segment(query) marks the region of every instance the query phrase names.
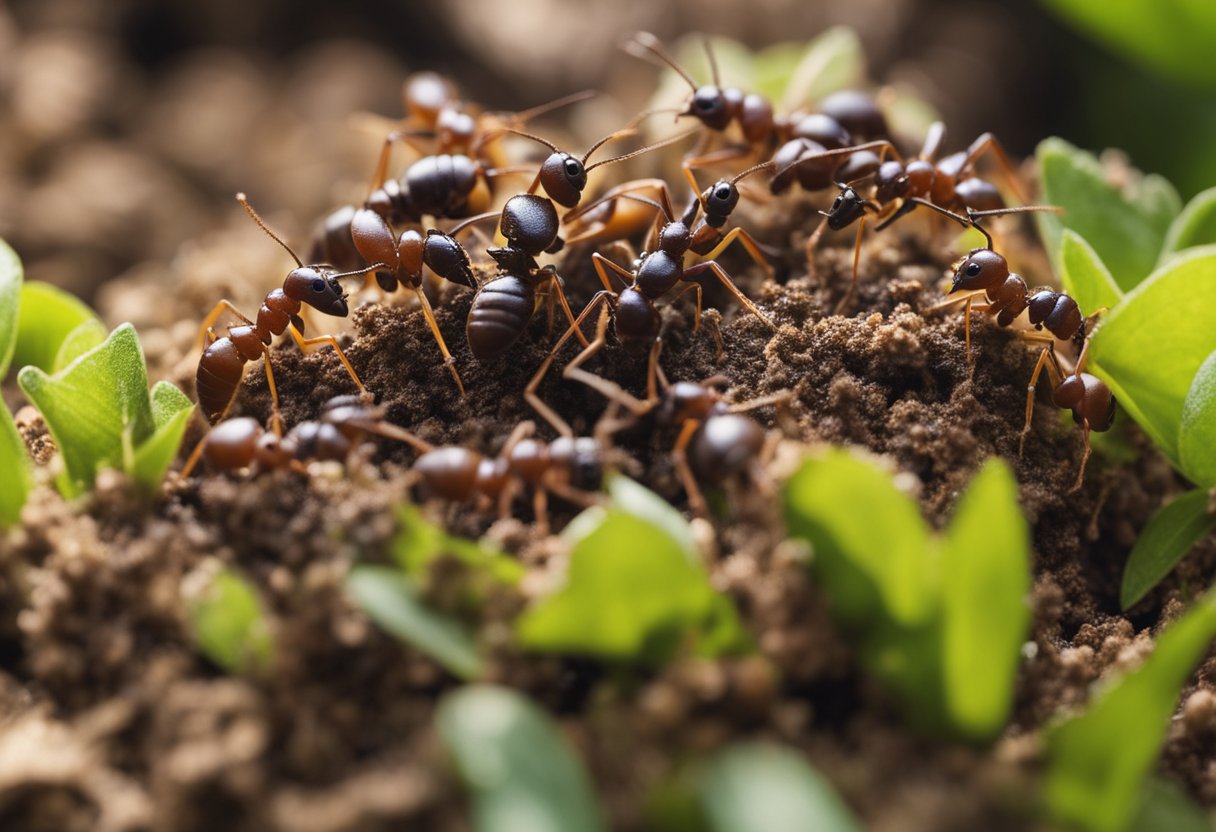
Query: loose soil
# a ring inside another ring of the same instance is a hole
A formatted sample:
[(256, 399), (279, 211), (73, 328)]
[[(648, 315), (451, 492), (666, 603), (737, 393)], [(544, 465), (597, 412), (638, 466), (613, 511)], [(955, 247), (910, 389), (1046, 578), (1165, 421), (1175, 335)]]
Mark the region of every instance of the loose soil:
[[(662, 367), (672, 381), (726, 375), (735, 401), (792, 390), (789, 407), (756, 411), (772, 435), (761, 483), (733, 482), (710, 495), (716, 516), (693, 523), (715, 585), (731, 597), (760, 649), (757, 657), (714, 661), (683, 659), (655, 671), (609, 672), (591, 661), (522, 655), (509, 641), (509, 622), (556, 568), (559, 542), (538, 536), (524, 500), (505, 521), (471, 506), (425, 505), (427, 512), (459, 534), (484, 537), (519, 558), (530, 571), (518, 590), (497, 590), (470, 619), (492, 651), (487, 678), (522, 690), (552, 711), (588, 766), (614, 829), (643, 829), (647, 791), (691, 757), (741, 738), (770, 738), (802, 750), (872, 830), (1026, 829), (1041, 726), (1086, 702), (1093, 681), (1136, 662), (1216, 570), (1216, 545), (1205, 545), (1126, 616), (1118, 610), (1118, 584), (1126, 554), (1147, 517), (1181, 484), (1133, 424), (1121, 422), (1115, 432), (1130, 454), (1095, 453), (1080, 492), (1070, 493), (1081, 460), (1081, 435), (1042, 394), (1024, 456), (1017, 455), (1027, 384), (1036, 356), (1013, 334), (976, 317), (969, 363), (958, 310), (934, 310), (954, 250), (912, 219), (866, 243), (858, 295), (844, 315), (831, 314), (848, 280), (852, 246), (823, 248), (816, 281), (799, 261), (812, 203), (775, 203), (740, 221), (789, 253), (774, 282), (740, 260), (725, 260), (745, 291), (780, 325), (775, 335), (722, 292), (708, 291), (705, 323), (695, 332), (684, 300), (666, 309)], [(142, 504), (119, 476), (103, 475), (91, 497), (67, 506), (47, 488), (38, 489), (0, 558), (0, 828), (31, 830), (285, 830), (468, 829), (467, 809), (432, 727), (435, 702), (458, 683), (432, 661), (375, 629), (341, 592), (352, 563), (384, 561), (396, 527), (392, 507), (407, 497), (408, 448), (380, 441), (342, 468), (330, 464), (254, 477), (172, 477), (155, 505)], [(1010, 727), (992, 750), (920, 738), (904, 727), (890, 701), (862, 672), (798, 546), (786, 541), (774, 489), (808, 443), (847, 444), (877, 454), (918, 498), (928, 521), (942, 526), (982, 461), (996, 454), (1014, 466), (1034, 543), (1034, 621)], [(462, 328), (473, 294), (447, 286), (431, 298), (470, 395), (458, 397), (416, 305), (396, 298), (377, 299), (356, 311), (343, 348), (390, 418), (433, 443), (458, 443), (492, 454), (521, 419), (535, 419), (520, 393), (553, 342), (541, 315), (509, 357), (480, 365), (468, 353)], [(266, 240), (240, 225), (181, 253), (169, 274), (137, 274), (102, 291), (105, 316), (139, 325), (153, 374), (192, 387), (197, 316), (223, 295), (252, 311), (282, 265)], [(272, 612), (277, 648), (274, 673), (253, 678), (226, 677), (192, 647), (181, 600), (182, 585), (218, 562), (234, 565), (255, 582)], [(1160, 766), (1207, 808), (1216, 804), (1216, 659), (1210, 655), (1188, 684)], [(331, 351), (302, 355), (290, 343), (273, 351), (285, 421), (311, 418), (325, 399), (353, 388)], [(672, 432), (646, 422), (617, 436), (616, 465), (683, 509), (687, 503), (671, 463)], [(606, 406), (602, 397), (552, 372), (540, 395), (580, 431), (590, 431)], [(611, 342), (588, 367), (640, 395), (646, 355)], [(459, 601), (462, 569), (445, 561), (435, 566), (429, 600), (439, 608), (470, 617)], [(242, 385), (236, 410), (264, 419), (270, 411), (265, 376), (255, 365)], [(594, 277), (570, 272), (566, 279), (577, 306), (593, 292)], [(45, 464), (47, 439), (33, 416), (22, 430)], [(552, 520), (558, 529), (578, 509), (558, 503)], [(313, 318), (318, 332), (335, 322)]]

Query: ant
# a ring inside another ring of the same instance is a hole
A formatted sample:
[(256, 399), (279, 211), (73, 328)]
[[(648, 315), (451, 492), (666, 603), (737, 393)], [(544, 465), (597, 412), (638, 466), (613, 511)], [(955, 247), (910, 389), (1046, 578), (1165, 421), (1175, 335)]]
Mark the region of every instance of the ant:
[(548, 443), (533, 438), (536, 426), (531, 420), (518, 424), (496, 457), (487, 457), (461, 446), (426, 447), (411, 469), (429, 492), (445, 500), (463, 502), (475, 497), (482, 501), (497, 501), (499, 518), (506, 518), (514, 497), (521, 487), (530, 486), (533, 490), (533, 508), (539, 534), (548, 534), (548, 497), (550, 493), (570, 503), (585, 507), (599, 502), (593, 493), (600, 489), (603, 475), (603, 431), (597, 426), (596, 437), (576, 437), (572, 434), (560, 436)]
[[(855, 146), (838, 148), (803, 156), (778, 173), (776, 179), (788, 170), (808, 165), (821, 172), (836, 159), (843, 157), (847, 159), (859, 151), (881, 149), (880, 160), (888, 151), (897, 158), (884, 161), (874, 170), (847, 169), (834, 177), (841, 191), (827, 212), (820, 212), (823, 219), (807, 242), (808, 272), (815, 273), (813, 251), (825, 227), (840, 231), (859, 219), (850, 287), (835, 309), (838, 314), (847, 304), (856, 289), (861, 240), (868, 215), (873, 214), (879, 222), (874, 228), (879, 232), (921, 205), (959, 211), (999, 212), (1006, 206), (998, 190), (989, 182), (974, 175), (975, 165), (986, 151), (995, 156), (1011, 189), (1019, 201), (1025, 201), (1016, 173), (1003, 147), (992, 133), (985, 133), (976, 138), (967, 149), (933, 162), (945, 138), (945, 126), (936, 121), (929, 129), (920, 153), (914, 158), (904, 162), (891, 142), (881, 140)], [(872, 197), (864, 196), (851, 184), (872, 174)]]
[[(1105, 432), (1113, 425), (1116, 401), (1108, 386), (1095, 376), (1085, 372), (1093, 321), (1106, 310), (1099, 310), (1087, 318), (1083, 316), (1076, 301), (1065, 293), (1045, 287), (1030, 290), (1022, 276), (1011, 272), (1005, 258), (993, 250), (993, 238), (978, 220), (998, 214), (1051, 209), (1042, 205), (979, 211), (969, 209), (966, 218), (928, 202), (935, 210), (981, 232), (986, 240), (986, 247), (972, 250), (955, 268), (949, 293), (969, 292), (965, 297), (945, 302), (938, 308), (965, 301), (967, 354), (970, 360), (970, 314), (977, 310), (994, 317), (998, 326), (1008, 327), (1025, 311), (1035, 331), (1019, 333), (1022, 339), (1044, 343), (1028, 386), (1025, 421), (1019, 444), (1019, 457), (1023, 454), (1025, 442), (1031, 428), (1037, 383), (1045, 368), (1053, 388), (1053, 403), (1072, 412), (1074, 421), (1083, 427), (1084, 453), (1073, 492), (1079, 490), (1091, 451), (1089, 431)], [(1064, 373), (1055, 352), (1055, 339), (1071, 342), (1079, 352), (1073, 372)], [(988, 304), (975, 306), (974, 299), (982, 293)]]
[[(272, 422), (276, 433), (281, 433), (281, 422), (269, 348), (273, 336), (289, 332), (302, 351), (319, 344), (330, 344), (362, 396), (367, 395), (367, 391), (333, 335), (324, 335), (308, 338), (303, 337), (303, 321), (298, 315), (305, 304), (327, 315), (346, 317), (350, 311), (339, 279), (362, 274), (386, 264), (378, 263), (353, 272), (336, 273), (323, 266), (305, 266), (291, 248), (268, 227), (254, 210), (242, 192), (235, 196), (259, 227), (289, 253), (297, 265), (286, 277), (282, 286), (267, 293), (258, 312), (256, 322), (245, 316), (227, 299), (220, 300), (205, 318), (200, 328), (199, 340), (210, 339), (200, 358), (196, 376), (196, 388), (199, 402), (209, 422), (215, 424), (223, 419), (232, 405), (247, 362), (264, 356), (267, 381), (272, 400)], [(226, 310), (245, 323), (240, 326), (229, 326), (225, 337), (217, 337), (212, 326)]]
[(273, 431), (267, 431), (252, 417), (238, 417), (224, 421), (211, 430), (196, 447), (180, 473), (186, 479), (201, 459), (213, 470), (232, 472), (253, 468), (260, 471), (290, 469), (302, 472), (307, 461), (346, 461), (356, 446), (370, 433), (404, 442), (421, 451), (427, 447), (411, 434), (385, 421), (383, 408), (370, 405), (365, 396), (343, 395), (332, 398), (325, 403), (317, 420), (297, 423), (284, 437)]

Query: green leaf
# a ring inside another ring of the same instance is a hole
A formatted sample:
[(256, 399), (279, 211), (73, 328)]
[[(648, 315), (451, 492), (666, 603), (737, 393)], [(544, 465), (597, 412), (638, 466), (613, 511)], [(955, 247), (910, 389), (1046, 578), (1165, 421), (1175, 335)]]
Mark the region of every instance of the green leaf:
[(74, 296), (50, 284), (34, 281), (22, 285), (16, 346), (12, 361), (17, 367), (34, 366), (48, 372), (53, 371), (56, 357), (65, 338), (82, 323), (96, 317), (92, 310)]
[(1123, 609), (1127, 609), (1139, 601), (1168, 574), (1196, 543), (1216, 529), (1216, 516), (1208, 512), (1209, 495), (1203, 490), (1194, 490), (1176, 498), (1157, 512), (1149, 521), (1137, 539), (1125, 566), (1120, 593), (1120, 602)]
[(52, 376), (33, 366), (23, 368), (18, 377), (19, 384), (30, 400), (41, 412), (64, 460), (66, 470), (59, 486), (66, 496), (76, 496), (91, 486), (98, 470), (109, 466), (130, 472), (134, 461), (134, 449), (155, 432), (143, 355), (134, 327), (127, 323), (116, 329), (102, 345), (82, 356), (62, 371)]
[(698, 793), (712, 832), (803, 832), (810, 829), (819, 832), (859, 832), (861, 827), (829, 784), (796, 753), (778, 746), (755, 743), (730, 746), (712, 757), (698, 779)]
[(16, 344), (23, 273), (22, 263), (11, 247), (0, 238), (0, 382), (5, 378), (13, 356)]
[(830, 593), (835, 610), (847, 621), (864, 625), (876, 614), (887, 615), (900, 624), (911, 625), (924, 620), (934, 611), (936, 572), (930, 557), (928, 534), (915, 502), (896, 488), (889, 474), (843, 450), (832, 449), (804, 463), (784, 489), (786, 516), (790, 532), (811, 542), (815, 550), (813, 566)]
[(1011, 707), (1021, 647), (1029, 632), (1031, 616), (1027, 602), (1031, 580), (1029, 532), (1019, 507), (1017, 484), (1007, 464), (996, 458), (989, 460), (962, 497), (944, 539), (942, 565), (943, 587), (943, 622), (945, 690), (953, 724), (965, 735), (978, 739), (992, 738), (1004, 727)]
[(72, 330), (63, 340), (52, 363), (51, 372), (56, 374), (82, 355), (103, 343), (108, 333), (101, 321), (95, 318), (90, 318)]
[(1061, 266), (1061, 280), (1064, 290), (1076, 300), (1081, 310), (1088, 315), (1101, 308), (1112, 309), (1123, 297), (1123, 292), (1119, 289), (1109, 271), (1093, 249), (1080, 235), (1070, 229), (1064, 229), (1060, 254)]
[(566, 585), (537, 603), (517, 620), (517, 634), (522, 645), (531, 650), (596, 656), (605, 659), (662, 662), (678, 649), (683, 637), (699, 638), (702, 654), (740, 652), (748, 643), (732, 606), (713, 589), (703, 568), (689, 559), (683, 546), (660, 527), (616, 508), (607, 511), (599, 525), (572, 548)]
[(5, 472), (0, 478), (0, 528), (11, 526), (18, 522), (21, 510), (32, 486), (32, 476), (31, 467), (25, 444), (4, 401), (0, 397), (0, 471)]
[(1183, 789), (1168, 780), (1152, 778), (1144, 786), (1140, 809), (1130, 828), (1140, 832), (1212, 832), (1213, 828), (1203, 810), (1190, 800)]
[(1144, 782), (1158, 755), (1181, 690), (1196, 663), (1209, 650), (1216, 635), (1216, 589), (1212, 589), (1159, 636), (1155, 650), (1142, 666), (1099, 693), (1086, 713), (1054, 728), (1046, 737), (1048, 767), (1043, 787), (1049, 811), (1059, 820), (1090, 832), (1121, 832), (1130, 828), (1138, 810)]
[(176, 456), (195, 404), (174, 385), (164, 380), (154, 386), (151, 396), (151, 410), (155, 430), (149, 438), (136, 447), (129, 473), (135, 482), (147, 493), (155, 492)]
[(438, 731), (473, 799), (472, 826), (475, 832), (602, 832), (607, 829), (580, 761), (545, 714), (520, 694), (505, 688), (483, 685), (467, 686), (446, 696), (439, 705), (436, 720)]
[[(606, 489), (613, 502), (614, 508), (654, 525), (679, 544), (690, 562), (699, 563), (699, 552), (689, 524), (682, 514), (667, 501), (630, 478), (617, 474), (606, 477)], [(577, 543), (577, 539), (568, 539), (573, 543)]]
[(458, 622), (427, 607), (418, 597), (408, 577), (391, 567), (359, 566), (351, 570), (346, 583), (348, 592), (373, 621), (384, 630), (402, 641), (415, 647), (438, 662), (458, 678), (469, 679), (480, 675), (482, 661), (472, 637)]
[(1216, 244), (1216, 188), (1211, 188), (1196, 195), (1173, 221), (1168, 231), (1159, 263), (1161, 266), (1173, 254), (1192, 247)]
[(1206, 0), (1174, 0), (1164, 3), (1153, 0), (1123, 0), (1113, 3), (1096, 0), (1043, 0), (1062, 18), (1116, 51), (1163, 75), (1186, 84), (1216, 86), (1216, 69), (1210, 59), (1210, 46), (1216, 39), (1216, 8)]
[(419, 577), (431, 562), (444, 555), (451, 556), (477, 570), (483, 571), (495, 580), (510, 585), (518, 584), (525, 571), (520, 563), (508, 555), (472, 541), (447, 534), (437, 526), (427, 521), (416, 506), (402, 505), (395, 509), (399, 528), (391, 544), (393, 560), (409, 575)]
[(271, 666), (273, 645), (268, 624), (259, 598), (254, 588), (236, 572), (226, 567), (220, 567), (205, 577), (205, 584), (188, 593), (186, 600), (194, 638), (201, 651), (219, 666), (230, 672), (255, 672)]
[(1065, 228), (1072, 229), (1088, 242), (1111, 273), (1117, 286), (1124, 291), (1132, 290), (1156, 266), (1170, 222), (1180, 209), (1180, 201), (1170, 185), (1157, 177), (1145, 177), (1138, 188), (1126, 195), (1107, 182), (1103, 169), (1096, 158), (1057, 138), (1050, 138), (1039, 144), (1037, 154), (1045, 202), (1063, 208), (1064, 214), (1038, 214), (1044, 238), (1058, 267), (1061, 262), (1062, 234)]
[(1090, 355), (1092, 370), (1109, 385), (1120, 403), (1171, 460), (1179, 468), (1178, 436), (1184, 402), (1200, 366), (1216, 348), (1216, 259), (1216, 246), (1197, 248), (1176, 257), (1133, 290), (1105, 318), (1092, 337)]
[(855, 30), (844, 26), (834, 26), (824, 31), (807, 44), (802, 58), (792, 70), (780, 96), (780, 111), (788, 113), (808, 106), (834, 92), (859, 86), (866, 76), (864, 49)]
[(1216, 486), (1216, 350), (1204, 360), (1196, 374), (1184, 400), (1179, 431), (1179, 460), (1182, 471), (1195, 484), (1207, 488)]

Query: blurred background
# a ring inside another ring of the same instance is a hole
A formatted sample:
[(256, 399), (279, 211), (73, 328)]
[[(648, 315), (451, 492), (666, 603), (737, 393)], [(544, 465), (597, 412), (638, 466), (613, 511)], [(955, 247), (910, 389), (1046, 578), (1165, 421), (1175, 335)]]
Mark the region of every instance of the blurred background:
[(342, 5), (300, 0), (12, 0), (0, 3), (0, 233), (23, 255), (28, 278), (51, 281), (92, 300), (103, 281), (134, 271), (153, 279), (202, 234), (246, 220), (231, 199), (241, 189), (301, 246), (314, 220), (365, 186), (380, 139), (351, 125), (350, 112), (401, 115), (401, 82), (409, 71), (432, 68), (454, 78), (469, 98), (496, 109), (524, 108), (585, 87), (599, 88), (620, 99), (624, 117), (644, 104), (656, 83), (656, 69), (622, 52), (617, 45), (631, 31), (647, 28), (669, 42), (691, 30), (726, 35), (752, 47), (810, 38), (834, 23), (855, 27), (866, 49), (871, 79), (907, 85), (943, 116), (956, 150), (984, 130), (993, 130), (1015, 156), (1031, 155), (1039, 139), (1056, 134), (1088, 149), (1123, 148), (1137, 167), (1166, 175), (1186, 197), (1216, 183), (1216, 66), (1208, 53), (1216, 38), (1212, 0), (1123, 0), (1118, 5), (1079, 0), (1009, 3), (998, 0), (624, 0), (597, 4), (542, 0), (363, 0)]

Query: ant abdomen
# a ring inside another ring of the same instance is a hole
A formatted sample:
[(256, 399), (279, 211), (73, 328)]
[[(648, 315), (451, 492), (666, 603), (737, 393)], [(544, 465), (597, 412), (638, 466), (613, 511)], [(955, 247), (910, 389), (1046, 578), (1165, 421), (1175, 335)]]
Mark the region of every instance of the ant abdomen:
[(853, 138), (867, 140), (886, 137), (889, 133), (885, 117), (872, 96), (856, 90), (842, 90), (825, 97), (816, 107), (819, 112), (832, 118), (848, 131)]
[(626, 341), (650, 341), (657, 337), (661, 326), (661, 319), (653, 303), (639, 288), (629, 287), (621, 291), (617, 300), (615, 314), (615, 328), (618, 337)]
[(1116, 401), (1112, 393), (1105, 383), (1089, 373), (1082, 372), (1078, 374), (1070, 374), (1058, 385), (1053, 393), (1053, 401), (1057, 406), (1072, 410), (1075, 423), (1082, 424), (1087, 423), (1090, 429), (1101, 432), (1109, 429), (1115, 419)]
[(1006, 207), (1005, 201), (996, 187), (991, 183), (977, 177), (970, 177), (955, 184), (954, 191), (959, 201), (968, 207), (977, 211), (998, 211)]
[(199, 402), (209, 422), (215, 424), (220, 418), (234, 395), (242, 376), (246, 359), (233, 341), (227, 337), (220, 337), (206, 347), (200, 359), (196, 374), (196, 390)]
[(703, 423), (692, 440), (688, 452), (689, 462), (699, 478), (708, 483), (716, 485), (742, 472), (759, 456), (765, 441), (765, 431), (755, 420), (741, 414), (726, 413), (711, 416)]
[(529, 280), (511, 274), (504, 274), (485, 283), (478, 292), (469, 313), (466, 332), (471, 352), (481, 361), (503, 354), (518, 340), (530, 321), (535, 310), (535, 287)]
[(479, 182), (479, 165), (468, 156), (442, 154), (422, 157), (409, 166), (404, 176), (404, 190), (408, 192), (415, 208), (419, 213), (448, 218), (459, 218), (469, 214), (469, 199)]
[(1066, 294), (1050, 289), (1039, 289), (1027, 299), (1028, 315), (1031, 324), (1038, 329), (1045, 328), (1059, 339), (1066, 340), (1072, 338), (1083, 325), (1084, 319), (1075, 300)]
[(483, 458), (480, 454), (459, 446), (444, 446), (424, 453), (414, 462), (413, 469), (421, 478), (426, 488), (436, 496), (451, 501), (464, 501), (477, 493), (479, 476)]
[(582, 491), (597, 491), (601, 487), (603, 478), (603, 463), (599, 445), (594, 438), (561, 436), (555, 439), (548, 447), (548, 453), (554, 475), (573, 487)]
[(355, 246), (351, 238), (351, 224), (357, 209), (352, 205), (345, 205), (333, 211), (320, 222), (313, 234), (307, 260), (312, 263), (325, 263), (343, 271), (351, 271), (361, 269), (367, 265)]

